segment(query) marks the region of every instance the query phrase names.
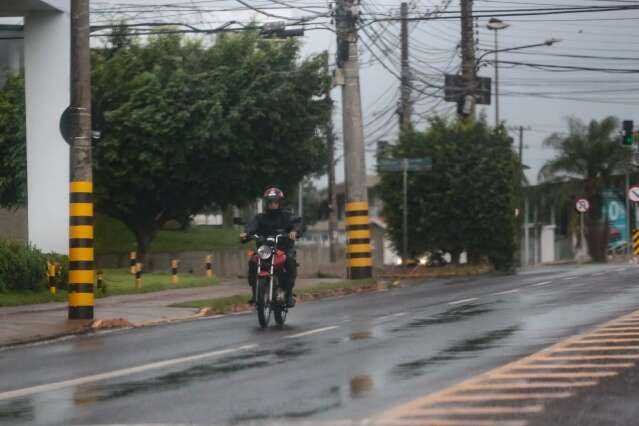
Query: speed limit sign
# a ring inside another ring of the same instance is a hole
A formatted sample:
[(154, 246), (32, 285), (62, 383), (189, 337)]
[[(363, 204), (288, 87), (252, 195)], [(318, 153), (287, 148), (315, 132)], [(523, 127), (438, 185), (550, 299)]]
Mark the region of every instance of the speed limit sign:
[(590, 204), (588, 200), (584, 198), (582, 198), (577, 200), (576, 205), (576, 210), (580, 213), (584, 213), (588, 212), (590, 208)]

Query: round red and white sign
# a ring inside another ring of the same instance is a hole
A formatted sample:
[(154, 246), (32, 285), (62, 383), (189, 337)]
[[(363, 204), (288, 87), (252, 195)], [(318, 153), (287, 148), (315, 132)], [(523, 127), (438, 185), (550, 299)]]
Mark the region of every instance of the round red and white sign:
[(590, 208), (590, 204), (588, 200), (584, 198), (582, 198), (577, 200), (576, 205), (576, 210), (580, 213), (586, 213)]
[(639, 202), (639, 186), (634, 186), (630, 188), (629, 187), (628, 196), (629, 200), (633, 202)]

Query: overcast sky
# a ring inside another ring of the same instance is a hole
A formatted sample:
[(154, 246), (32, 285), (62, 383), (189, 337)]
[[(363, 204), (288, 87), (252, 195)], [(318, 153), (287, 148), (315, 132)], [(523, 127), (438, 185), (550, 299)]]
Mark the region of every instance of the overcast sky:
[[(574, 115), (586, 121), (611, 115), (639, 122), (639, 10), (578, 13), (570, 7), (639, 6), (639, 1), (606, 0), (510, 0), (475, 0), (474, 8), (477, 19), (478, 56), (494, 47), (494, 33), (485, 28), (490, 16), (518, 14), (526, 16), (499, 16), (512, 25), (498, 33), (500, 49), (541, 43), (551, 38), (562, 39), (558, 44), (501, 53), (498, 60), (510, 63), (500, 64), (500, 102), (501, 118), (509, 126), (526, 126), (524, 163), (530, 166), (529, 176), (534, 182), (539, 168), (554, 155), (552, 151), (542, 147), (542, 140), (553, 132), (565, 131), (565, 116)], [(319, 16), (328, 12), (330, 3), (322, 0), (173, 0), (104, 0), (92, 2), (94, 23), (125, 16), (132, 22), (187, 22), (201, 28), (214, 28), (231, 20), (247, 23), (252, 20), (269, 21), (306, 17), (314, 19), (306, 23), (307, 29), (303, 42), (303, 55), (315, 54), (328, 49), (333, 56), (336, 44), (330, 18)], [(399, 21), (382, 19), (398, 17), (400, 1), (382, 0), (372, 1), (362, 0), (363, 28), (360, 33), (361, 82), (369, 174), (374, 174), (374, 147), (378, 139), (395, 140), (397, 133), (396, 105), (399, 93)], [(414, 0), (409, 3), (412, 18), (434, 17), (412, 22), (410, 26), (410, 49), (417, 105), (413, 122), (419, 129), (425, 126), (427, 117), (433, 114), (454, 115), (455, 105), (442, 101), (443, 74), (457, 74), (460, 66), (459, 43), (460, 37), (459, 0)], [(480, 76), (494, 77), (494, 64), (488, 62), (479, 72)], [(489, 123), (494, 123), (494, 105), (479, 108), (486, 114)], [(593, 72), (552, 66), (557, 66), (601, 69)], [(340, 128), (341, 110), (335, 110), (335, 125)], [(343, 163), (337, 166), (338, 181), (343, 175)], [(338, 102), (342, 94), (336, 88), (332, 95)], [(494, 55), (488, 54), (484, 58), (491, 61)], [(553, 15), (545, 14), (550, 7)], [(558, 13), (562, 7), (567, 13)]]

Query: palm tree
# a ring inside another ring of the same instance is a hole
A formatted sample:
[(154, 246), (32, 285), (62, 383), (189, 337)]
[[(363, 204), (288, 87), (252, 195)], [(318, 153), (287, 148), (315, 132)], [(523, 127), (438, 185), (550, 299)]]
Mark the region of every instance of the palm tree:
[(586, 216), (585, 235), (591, 257), (596, 261), (606, 261), (606, 256), (608, 227), (607, 220), (602, 220), (603, 191), (609, 187), (613, 173), (623, 169), (627, 164), (629, 154), (614, 135), (618, 127), (618, 120), (613, 117), (608, 117), (600, 121), (593, 120), (587, 124), (575, 117), (568, 117), (568, 134), (554, 133), (544, 140), (544, 146), (551, 147), (557, 152), (555, 157), (547, 162), (538, 173), (540, 182), (571, 181), (580, 195), (588, 199), (591, 205), (590, 211)]

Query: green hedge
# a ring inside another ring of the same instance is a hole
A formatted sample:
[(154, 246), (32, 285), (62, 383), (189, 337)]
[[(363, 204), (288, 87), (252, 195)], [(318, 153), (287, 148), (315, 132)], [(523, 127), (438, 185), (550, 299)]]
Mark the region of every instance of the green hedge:
[(40, 291), (47, 288), (47, 261), (50, 261), (59, 263), (58, 273), (54, 278), (54, 284), (59, 288), (67, 288), (66, 284), (68, 279), (68, 257), (55, 254), (45, 254), (31, 246), (20, 242), (0, 240), (0, 292), (17, 291)]

